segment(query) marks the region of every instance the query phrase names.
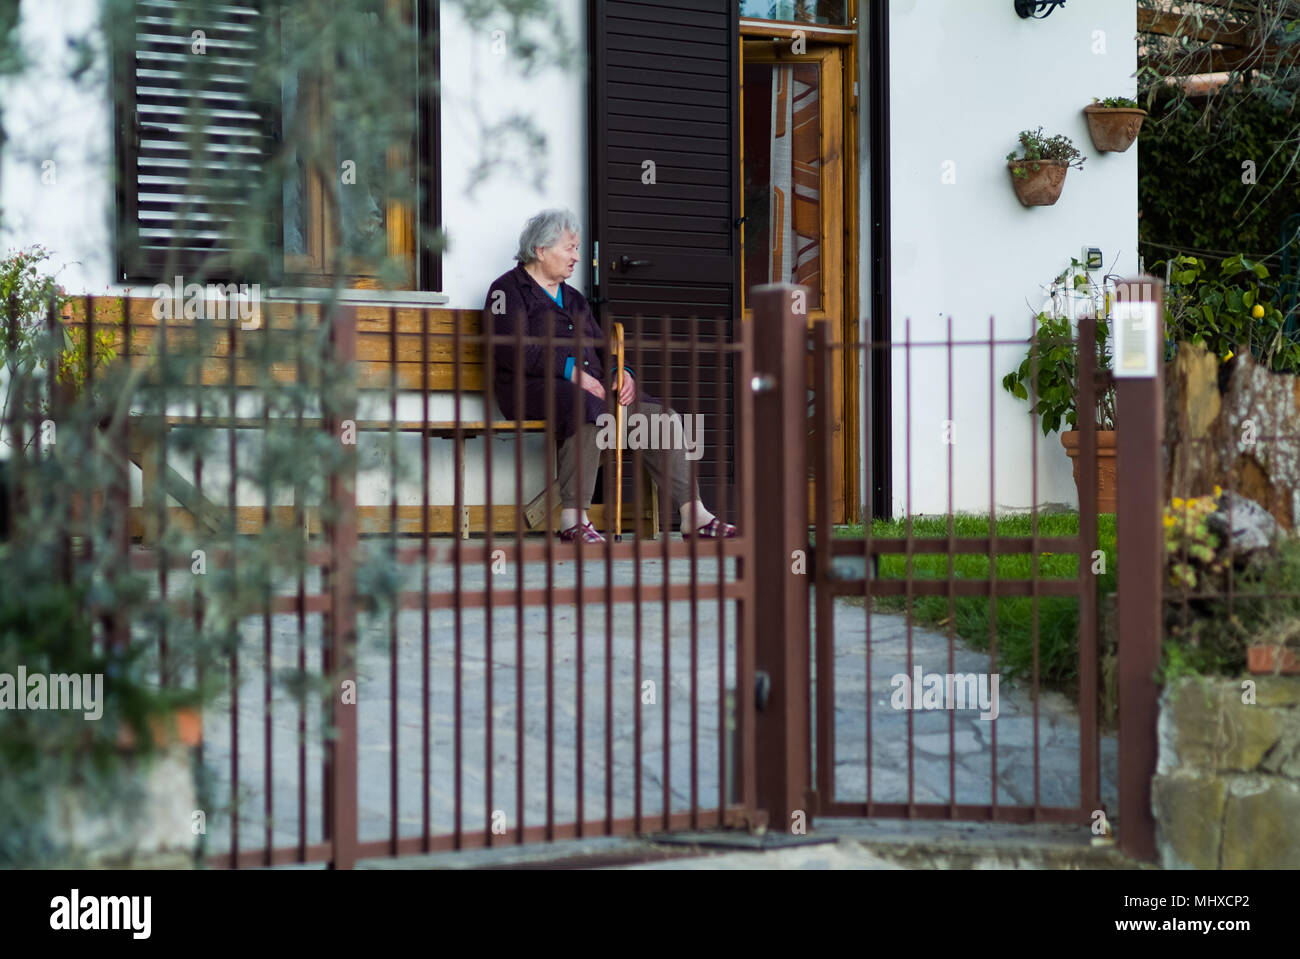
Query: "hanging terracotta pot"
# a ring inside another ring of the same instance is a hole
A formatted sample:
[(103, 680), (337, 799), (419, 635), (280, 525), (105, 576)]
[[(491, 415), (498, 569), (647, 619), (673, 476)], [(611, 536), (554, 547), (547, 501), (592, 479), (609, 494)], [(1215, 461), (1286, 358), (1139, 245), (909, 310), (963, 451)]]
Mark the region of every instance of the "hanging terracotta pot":
[(1124, 152), (1129, 149), (1138, 136), (1148, 111), (1137, 108), (1113, 108), (1094, 105), (1084, 108), (1093, 142), (1097, 150), (1103, 152)]
[[(1068, 162), (1056, 160), (1014, 160), (1007, 163), (1017, 197), (1025, 207), (1054, 205), (1060, 197), (1068, 168)], [(1024, 176), (1017, 175), (1017, 171), (1024, 171)]]
[[(155, 716), (150, 718), (149, 723), (156, 747), (165, 747), (175, 744), (188, 747), (198, 746), (202, 739), (202, 714), (199, 709), (191, 707), (178, 707), (165, 716)], [(117, 745), (124, 750), (134, 749), (136, 745), (136, 737), (132, 728), (124, 724), (118, 728)]]

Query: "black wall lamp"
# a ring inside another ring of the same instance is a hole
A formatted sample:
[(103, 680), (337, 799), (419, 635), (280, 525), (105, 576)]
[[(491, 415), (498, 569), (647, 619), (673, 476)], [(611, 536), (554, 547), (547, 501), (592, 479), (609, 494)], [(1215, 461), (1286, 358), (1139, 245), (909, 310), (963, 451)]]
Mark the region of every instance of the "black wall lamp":
[(1045, 19), (1059, 7), (1064, 7), (1066, 0), (1015, 0), (1014, 4), (1016, 13), (1022, 18), (1028, 18)]

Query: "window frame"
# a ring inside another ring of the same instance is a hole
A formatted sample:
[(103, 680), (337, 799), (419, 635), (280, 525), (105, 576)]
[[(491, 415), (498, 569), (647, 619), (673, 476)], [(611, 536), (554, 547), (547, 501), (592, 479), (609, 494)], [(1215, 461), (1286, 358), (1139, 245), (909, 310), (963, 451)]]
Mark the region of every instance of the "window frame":
[(737, 8), (742, 26), (751, 26), (757, 24), (766, 24), (779, 29), (788, 35), (790, 29), (837, 30), (850, 29), (856, 26), (856, 8), (855, 0), (843, 0), (845, 9), (843, 22), (834, 22), (822, 23), (814, 20), (806, 21), (770, 18), (754, 14), (743, 13), (743, 0), (737, 0)]
[[(428, 43), (428, 56), (417, 57), (418, 98), (415, 107), (416, 132), (412, 144), (387, 149), (389, 166), (402, 156), (415, 179), (414, 205), (388, 203), (385, 217), (390, 252), (394, 249), (394, 225), (406, 235), (397, 238), (409, 256), (408, 281), (396, 291), (411, 293), (440, 293), (443, 279), (441, 249), (431, 248), (441, 232), (441, 181), (439, 5), (436, 0), (413, 0), (411, 7), (422, 53)], [(138, 46), (133, 28), (127, 48), (114, 51), (109, 68), (110, 95), (113, 111), (115, 179), (114, 200), (116, 214), (114, 264), (116, 282), (156, 281), (164, 265), (140, 246), (138, 162), (140, 157), (140, 130), (136, 102), (136, 61)], [(337, 278), (326, 270), (323, 187), (309, 170), (306, 179), (306, 218), (317, 223), (307, 239), (309, 255), (284, 254), (284, 207), (282, 199), (267, 220), (277, 252), (273, 282), (284, 287), (333, 285)], [(342, 279), (346, 288), (377, 290), (379, 285), (372, 264), (352, 262)], [(272, 145), (282, 142), (283, 97), (271, 104), (265, 121)], [(317, 89), (300, 90), (299, 108), (306, 107), (316, 113), (311, 122), (326, 122), (325, 110)], [(239, 280), (232, 269), (217, 261), (217, 268), (204, 270), (207, 279)], [(279, 43), (279, 2), (272, 2), (268, 11), (272, 42)], [(179, 269), (192, 270), (194, 265), (182, 255), (175, 260)], [(434, 83), (425, 83), (430, 70)]]

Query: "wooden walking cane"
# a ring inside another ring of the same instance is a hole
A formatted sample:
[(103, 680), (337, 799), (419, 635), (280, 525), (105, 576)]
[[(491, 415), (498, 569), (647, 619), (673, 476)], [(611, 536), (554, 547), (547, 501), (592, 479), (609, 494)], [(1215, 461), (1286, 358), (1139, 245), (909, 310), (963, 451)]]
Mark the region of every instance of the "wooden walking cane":
[(616, 480), (614, 522), (615, 534), (614, 538), (616, 542), (622, 541), (621, 528), (623, 469), (622, 459), (624, 437), (625, 409), (621, 401), (621, 393), (623, 384), (625, 351), (624, 344), (624, 331), (621, 323), (614, 323), (613, 338), (614, 353), (618, 371), (616, 379)]

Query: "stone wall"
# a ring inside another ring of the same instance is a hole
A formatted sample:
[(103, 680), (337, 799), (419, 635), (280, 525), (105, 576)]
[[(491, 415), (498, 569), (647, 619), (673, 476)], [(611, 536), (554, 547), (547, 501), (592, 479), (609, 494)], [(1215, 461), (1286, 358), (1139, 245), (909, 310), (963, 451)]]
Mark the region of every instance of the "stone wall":
[(1283, 868), (1300, 869), (1300, 677), (1255, 676), (1238, 680), (1192, 678), (1180, 680), (1165, 688), (1160, 707), (1158, 769), (1152, 785), (1159, 855), (1164, 868), (1237, 869)]
[(158, 753), (149, 761), (132, 760), (114, 786), (111, 796), (102, 784), (98, 789), (53, 789), (47, 799), (48, 833), (58, 847), (67, 866), (77, 868), (149, 868), (182, 869), (194, 867), (198, 839), (193, 830), (193, 812), (199, 808), (195, 776), (195, 757), (191, 748), (174, 743)]

